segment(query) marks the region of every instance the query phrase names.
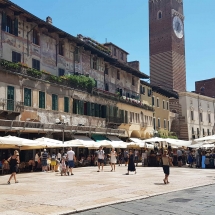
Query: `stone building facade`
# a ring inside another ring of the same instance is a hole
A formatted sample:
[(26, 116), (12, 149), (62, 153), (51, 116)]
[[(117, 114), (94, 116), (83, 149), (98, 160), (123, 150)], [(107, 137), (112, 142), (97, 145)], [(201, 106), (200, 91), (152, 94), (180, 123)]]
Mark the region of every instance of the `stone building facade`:
[[(9, 1), (4, 0), (0, 0), (1, 7), (0, 26), (0, 55), (1, 61), (0, 76), (0, 89), (2, 93), (0, 97), (0, 130), (3, 131), (7, 130), (11, 132), (28, 133), (60, 133), (64, 129), (68, 135), (76, 133), (92, 133), (107, 134), (128, 137), (132, 136), (144, 138), (146, 133), (147, 126), (151, 126), (151, 122), (143, 116), (151, 116), (153, 109), (150, 105), (144, 105), (141, 100), (139, 91), (140, 87), (140, 79), (147, 79), (150, 77), (139, 71), (139, 62), (127, 62), (127, 52), (113, 44), (101, 44), (95, 41), (90, 38), (79, 35), (75, 37), (57, 28), (52, 25), (52, 19), (49, 17), (44, 21), (34, 16), (18, 6)], [(69, 76), (87, 77), (90, 80), (95, 80), (96, 85), (91, 90), (70, 83), (67, 78)], [(56, 125), (54, 121), (63, 119), (65, 120), (63, 125)]]
[(179, 95), (179, 99), (170, 99), (170, 110), (178, 114), (178, 117), (173, 121), (172, 126), (172, 130), (177, 133), (180, 139), (189, 140), (206, 136), (213, 135), (214, 133), (214, 126), (215, 120), (214, 122), (215, 110), (215, 102), (214, 98), (212, 98), (194, 93), (188, 92), (180, 92)]

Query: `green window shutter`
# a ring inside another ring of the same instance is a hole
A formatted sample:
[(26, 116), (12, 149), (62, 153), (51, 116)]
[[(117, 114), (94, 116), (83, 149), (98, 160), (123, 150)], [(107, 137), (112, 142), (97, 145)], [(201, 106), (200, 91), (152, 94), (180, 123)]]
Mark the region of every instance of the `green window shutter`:
[(87, 115), (90, 116), (91, 116), (91, 103), (89, 102), (87, 102)]
[(43, 108), (44, 110), (45, 106), (45, 92), (43, 92), (39, 91), (39, 108)]
[(2, 30), (5, 31), (6, 31), (7, 15), (6, 17), (6, 15), (3, 11), (2, 14)]
[(126, 110), (125, 113), (124, 122), (127, 123), (128, 119), (127, 121), (128, 116), (128, 112)]
[(93, 103), (91, 103), (91, 116), (95, 116), (95, 104)]
[(12, 86), (8, 86), (7, 89), (7, 110), (9, 110), (13, 111), (14, 109), (14, 87)]
[(14, 35), (17, 36), (18, 36), (18, 20), (19, 19), (15, 18), (14, 23)]
[(64, 112), (67, 112), (68, 114), (69, 110), (69, 98), (68, 97), (64, 97)]
[(79, 102), (78, 114), (83, 115), (84, 113), (84, 102), (79, 100), (78, 104)]
[(25, 88), (24, 89), (24, 105), (27, 106), (31, 106), (31, 89)]
[(75, 99), (73, 99), (73, 113), (76, 114), (77, 114), (77, 100)]
[(58, 96), (54, 94), (52, 94), (52, 110), (58, 110)]

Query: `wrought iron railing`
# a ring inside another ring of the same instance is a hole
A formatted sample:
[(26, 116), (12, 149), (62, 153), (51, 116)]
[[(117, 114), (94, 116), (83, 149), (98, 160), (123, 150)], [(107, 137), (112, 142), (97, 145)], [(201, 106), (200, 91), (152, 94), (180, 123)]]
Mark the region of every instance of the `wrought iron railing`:
[(0, 110), (3, 110), (15, 112), (22, 112), (24, 109), (24, 102), (17, 101), (10, 99), (6, 99), (0, 98)]
[(95, 133), (111, 134), (114, 135), (123, 135), (125, 134), (125, 130), (121, 129), (115, 129), (105, 128), (86, 126), (71, 125), (67, 125), (61, 124), (63, 125), (57, 124), (45, 124), (38, 122), (34, 122), (6, 120), (1, 120), (0, 118), (0, 127), (6, 127), (7, 130), (16, 128), (22, 131), (23, 130), (27, 130), (31, 129), (32, 130), (43, 131), (48, 132), (46, 131), (61, 132), (71, 132), (73, 131), (79, 133), (85, 132), (90, 133), (88, 132)]

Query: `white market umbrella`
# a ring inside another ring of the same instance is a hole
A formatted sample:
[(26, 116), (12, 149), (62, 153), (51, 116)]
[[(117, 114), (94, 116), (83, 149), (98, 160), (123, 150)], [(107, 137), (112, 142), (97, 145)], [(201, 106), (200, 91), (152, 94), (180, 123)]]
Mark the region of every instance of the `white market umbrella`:
[(145, 139), (144, 142), (161, 142), (166, 141), (166, 139), (157, 137), (153, 137), (155, 138)]
[(210, 135), (212, 136), (208, 136), (200, 138), (194, 140), (195, 142), (204, 141), (215, 141), (215, 135)]
[(168, 138), (164, 140), (167, 140), (165, 141), (172, 145), (180, 147), (185, 146), (183, 147), (187, 147), (191, 145), (192, 141), (187, 141), (175, 139)]

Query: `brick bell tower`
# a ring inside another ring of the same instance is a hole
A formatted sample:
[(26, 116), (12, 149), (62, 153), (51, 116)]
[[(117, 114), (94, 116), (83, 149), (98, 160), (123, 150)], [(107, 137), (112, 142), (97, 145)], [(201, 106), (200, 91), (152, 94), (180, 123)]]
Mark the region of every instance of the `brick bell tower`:
[(150, 76), (151, 84), (160, 86), (161, 87), (179, 92), (186, 91), (186, 78), (185, 55), (185, 48), (184, 27), (183, 4), (183, 0), (149, 0), (149, 37), (150, 43)]

